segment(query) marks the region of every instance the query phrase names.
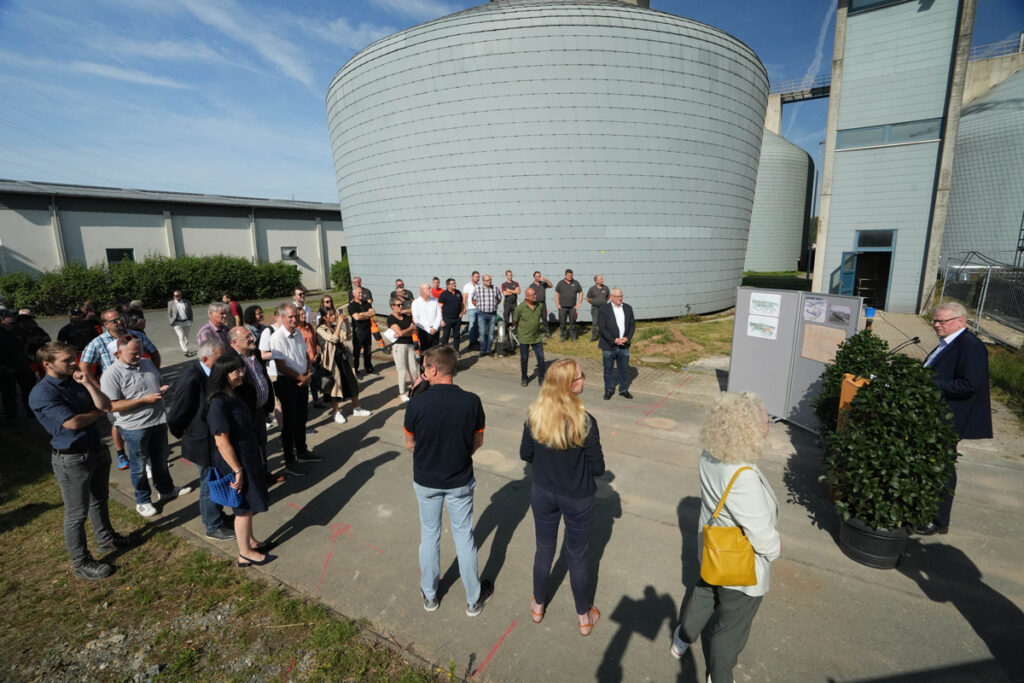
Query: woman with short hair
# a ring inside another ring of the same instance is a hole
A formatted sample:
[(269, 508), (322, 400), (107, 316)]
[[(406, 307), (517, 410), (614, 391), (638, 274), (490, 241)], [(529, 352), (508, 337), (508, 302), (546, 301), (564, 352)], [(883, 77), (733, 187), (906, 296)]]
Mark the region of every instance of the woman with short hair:
[(701, 563), (704, 525), (708, 524), (726, 490), (732, 481), (715, 526), (739, 526), (753, 548), (756, 580), (754, 585), (732, 586), (711, 585), (700, 579), (688, 592), (684, 600), (679, 625), (674, 633), (671, 655), (678, 659), (701, 634), (711, 619), (714, 623), (709, 636), (707, 665), (709, 678), (716, 683), (731, 683), (733, 669), (747, 641), (752, 621), (769, 586), (770, 563), (780, 555), (780, 538), (776, 528), (778, 505), (770, 484), (755, 463), (763, 450), (770, 428), (770, 420), (761, 400), (753, 393), (724, 393), (718, 398), (702, 428), (703, 451), (699, 463), (701, 506), (698, 526), (697, 562)]
[(534, 560), (531, 616), (534, 623), (540, 623), (544, 617), (549, 591), (548, 582), (556, 548), (559, 523), (564, 518), (566, 527), (564, 542), (579, 631), (584, 636), (589, 635), (601, 615), (593, 605), (593, 589), (587, 565), (587, 549), (596, 506), (596, 485), (594, 478), (604, 473), (605, 468), (597, 422), (585, 409), (579, 395), (584, 388), (585, 375), (575, 360), (564, 359), (554, 362), (548, 370), (538, 398), (529, 406), (521, 444), (520, 459), (533, 464), (533, 481), (531, 501), (535, 524), (537, 546)]

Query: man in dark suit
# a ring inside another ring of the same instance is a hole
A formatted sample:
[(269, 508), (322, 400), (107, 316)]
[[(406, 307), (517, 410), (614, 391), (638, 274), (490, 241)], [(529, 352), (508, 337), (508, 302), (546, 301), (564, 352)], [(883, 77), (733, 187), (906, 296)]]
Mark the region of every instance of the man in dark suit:
[(629, 392), (630, 380), (628, 373), (630, 341), (635, 331), (635, 322), (632, 306), (623, 303), (623, 294), (621, 288), (612, 288), (608, 303), (601, 307), (598, 318), (600, 335), (599, 346), (603, 353), (604, 399), (609, 400), (615, 392), (616, 385), (615, 370), (617, 365), (619, 395), (627, 399), (634, 398)]
[(178, 338), (182, 352), (188, 357), (196, 354), (189, 350), (189, 340), (193, 317), (192, 307), (190, 301), (184, 299), (180, 290), (175, 290), (172, 294), (172, 299), (168, 301), (167, 310), (168, 319)]
[[(935, 308), (932, 317), (932, 324), (940, 340), (939, 345), (929, 354), (924, 364), (934, 370), (933, 382), (941, 392), (953, 415), (953, 427), (960, 439), (993, 438), (992, 428), (988, 356), (985, 344), (966, 328), (966, 310), (958, 303), (944, 303)], [(914, 530), (920, 535), (947, 534), (957, 479), (955, 469), (947, 486), (947, 495), (933, 521), (926, 526)]]
[(204, 342), (198, 349), (199, 359), (188, 363), (174, 384), (168, 406), (168, 426), (172, 434), (181, 440), (182, 456), (199, 467), (200, 494), (199, 498), (200, 512), (208, 537), (217, 540), (231, 540), (235, 538), (233, 527), (224, 514), (222, 508), (210, 499), (208, 476), (212, 461), (213, 440), (201, 409), (203, 404), (206, 385), (213, 363), (226, 349), (218, 340)]

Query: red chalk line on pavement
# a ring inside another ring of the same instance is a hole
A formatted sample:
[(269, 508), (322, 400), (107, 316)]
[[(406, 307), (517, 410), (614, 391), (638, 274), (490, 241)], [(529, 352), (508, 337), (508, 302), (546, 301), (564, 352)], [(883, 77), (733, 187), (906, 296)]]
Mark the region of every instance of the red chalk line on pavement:
[(634, 423), (637, 425), (653, 428), (658, 428), (651, 425), (644, 424), (644, 420), (655, 410), (676, 393), (689, 381), (690, 376), (686, 376), (674, 389), (665, 396), (656, 404), (647, 410), (640, 419)]
[(322, 571), (318, 585), (318, 591), (320, 590), (333, 554), (334, 549), (337, 539), (341, 536), (349, 532), (351, 527), (346, 524), (330, 524), (331, 528), (335, 531), (329, 538), (331, 545), (323, 566)]
[(517, 625), (517, 621), (515, 619), (497, 642), (479, 666), (469, 677), (473, 678), (482, 673), (496, 653), (506, 638)]

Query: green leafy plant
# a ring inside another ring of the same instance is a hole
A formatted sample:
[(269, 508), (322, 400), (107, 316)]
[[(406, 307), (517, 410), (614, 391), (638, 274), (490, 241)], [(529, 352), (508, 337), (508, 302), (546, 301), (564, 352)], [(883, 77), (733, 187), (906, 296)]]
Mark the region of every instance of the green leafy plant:
[(349, 264), (347, 254), (340, 261), (336, 261), (331, 265), (330, 272), (330, 278), (335, 289), (347, 291), (351, 284), (351, 278)]
[(932, 383), (932, 371), (916, 360), (896, 354), (872, 367), (874, 377), (868, 385), (860, 389), (852, 402), (842, 432), (827, 433), (826, 479), (832, 488), (838, 512), (842, 518), (856, 517), (873, 529), (893, 530), (906, 525), (924, 525), (932, 519), (945, 495), (945, 488), (955, 465), (957, 436), (952, 428), (947, 404)]
[(841, 387), (844, 374), (849, 373), (859, 377), (867, 377), (874, 373), (884, 365), (888, 346), (887, 342), (871, 333), (871, 330), (863, 330), (844, 341), (838, 348), (834, 361), (826, 367), (821, 377), (823, 381), (822, 391), (814, 401), (813, 408), (820, 425), (822, 434), (834, 432), (837, 422)]

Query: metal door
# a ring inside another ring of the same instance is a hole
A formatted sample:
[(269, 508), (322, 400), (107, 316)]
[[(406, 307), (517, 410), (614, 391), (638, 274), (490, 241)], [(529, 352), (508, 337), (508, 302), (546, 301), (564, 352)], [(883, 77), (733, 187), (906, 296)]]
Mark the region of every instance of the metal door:
[(858, 252), (852, 251), (850, 252), (843, 252), (840, 270), (840, 278), (838, 294), (850, 296), (854, 295), (856, 269)]

